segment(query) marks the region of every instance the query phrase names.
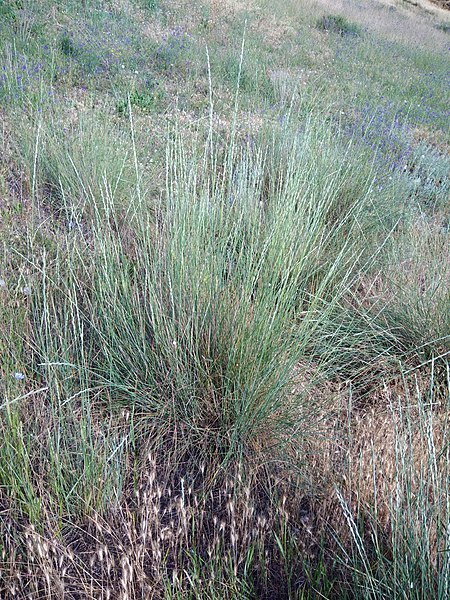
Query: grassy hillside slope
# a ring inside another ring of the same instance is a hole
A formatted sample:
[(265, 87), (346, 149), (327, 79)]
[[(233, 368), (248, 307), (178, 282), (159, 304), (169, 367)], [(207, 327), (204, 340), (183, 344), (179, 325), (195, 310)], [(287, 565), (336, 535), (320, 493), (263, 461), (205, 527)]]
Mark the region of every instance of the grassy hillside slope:
[(449, 413), (450, 301), (449, 20), (444, 11), (427, 11), (398, 2), (317, 1), (161, 0), (0, 0), (0, 598), (137, 599), (448, 599), (450, 570)]

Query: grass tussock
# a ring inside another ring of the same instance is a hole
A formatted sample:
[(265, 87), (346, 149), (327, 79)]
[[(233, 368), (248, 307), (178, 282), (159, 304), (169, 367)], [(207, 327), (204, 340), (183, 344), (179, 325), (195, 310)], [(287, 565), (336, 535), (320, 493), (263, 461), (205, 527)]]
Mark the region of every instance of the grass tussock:
[[(446, 598), (448, 594), (448, 490), (449, 298), (448, 215), (449, 163), (446, 149), (439, 51), (406, 46), (403, 38), (386, 54), (387, 40), (374, 30), (368, 35), (340, 14), (318, 18), (310, 7), (285, 7), (284, 17), (263, 46), (264, 13), (230, 2), (233, 18), (211, 28), (209, 8), (142, 1), (111, 5), (87, 0), (81, 7), (69, 1), (52, 8), (51, 37), (43, 24), (47, 5), (2, 2), (0, 102), (4, 124), (0, 132), (0, 479), (0, 597), (5, 598), (203, 599)], [(403, 99), (404, 79), (390, 76), (392, 52), (408, 73), (409, 102)], [(332, 105), (321, 88), (325, 80), (334, 93)], [(433, 106), (433, 114), (420, 105), (425, 95)], [(387, 96), (374, 112), (369, 102)], [(317, 48), (328, 58), (318, 65)]]
[(333, 15), (331, 14), (322, 16), (317, 22), (316, 26), (320, 30), (337, 34), (343, 37), (355, 37), (360, 36), (362, 32), (360, 27), (356, 24), (349, 21), (341, 15)]

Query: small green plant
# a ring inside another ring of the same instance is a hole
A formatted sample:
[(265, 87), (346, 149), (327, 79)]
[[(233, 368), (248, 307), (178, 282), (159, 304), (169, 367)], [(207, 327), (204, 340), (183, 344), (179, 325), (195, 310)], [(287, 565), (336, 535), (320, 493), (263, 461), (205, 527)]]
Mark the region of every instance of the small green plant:
[(4, 20), (5, 21), (15, 21), (16, 17), (13, 4), (4, 0), (0, 0), (0, 21)]
[(349, 22), (346, 18), (341, 15), (334, 15), (324, 15), (318, 20), (316, 25), (319, 30), (325, 31), (337, 34), (343, 37), (357, 37), (362, 34), (362, 30), (357, 24)]
[(434, 26), (438, 29), (446, 33), (450, 33), (450, 22), (446, 22), (444, 23), (438, 23)]
[(151, 89), (139, 90), (134, 90), (130, 93), (128, 98), (123, 98), (118, 101), (116, 105), (117, 113), (121, 116), (128, 114), (128, 105), (131, 104), (131, 106), (139, 109), (144, 112), (149, 112), (155, 110), (161, 102), (163, 95), (160, 90), (153, 91), (153, 86)]
[(143, 7), (147, 9), (151, 12), (155, 12), (159, 7), (159, 1), (157, 0), (143, 0), (142, 4), (145, 6)]
[(65, 56), (69, 57), (73, 57), (78, 54), (78, 50), (74, 44), (73, 41), (66, 31), (61, 37), (60, 42), (60, 47), (61, 51)]
[(222, 58), (222, 63), (221, 67), (224, 80), (233, 90), (239, 85), (240, 92), (257, 96), (266, 100), (273, 101), (275, 96), (275, 92), (273, 84), (266, 74), (262, 67), (257, 68), (253, 64), (250, 70), (245, 64), (241, 65), (238, 57), (231, 54), (224, 60)]

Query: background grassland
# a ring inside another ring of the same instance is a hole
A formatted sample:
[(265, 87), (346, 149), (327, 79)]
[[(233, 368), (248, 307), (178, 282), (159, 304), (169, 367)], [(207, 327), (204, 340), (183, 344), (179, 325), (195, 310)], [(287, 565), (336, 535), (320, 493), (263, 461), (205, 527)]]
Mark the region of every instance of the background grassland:
[(448, 598), (449, 572), (449, 247), (448, 22), (443, 15), (406, 9), (402, 3), (314, 2), (171, 2), (147, 0), (0, 1), (0, 597), (5, 598), (270, 598)]

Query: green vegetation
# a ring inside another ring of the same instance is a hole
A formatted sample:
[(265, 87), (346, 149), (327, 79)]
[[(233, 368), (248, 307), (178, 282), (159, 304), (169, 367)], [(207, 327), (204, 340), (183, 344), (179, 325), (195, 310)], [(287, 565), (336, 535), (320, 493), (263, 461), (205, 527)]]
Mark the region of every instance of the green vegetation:
[(110, 0), (0, 1), (0, 406), (0, 598), (313, 599), (448, 598), (450, 494), (449, 452), (450, 314), (449, 196), (450, 168), (445, 80), (447, 34), (417, 11), (400, 15), (379, 3), (348, 3), (347, 13), (328, 15), (312, 3), (266, 2), (259, 9), (239, 3), (185, 2)]
[(338, 34), (343, 37), (350, 36), (360, 36), (362, 32), (360, 27), (354, 23), (349, 22), (346, 18), (341, 15), (325, 15), (318, 19), (317, 24), (318, 29)]
[(437, 23), (436, 26), (439, 29), (447, 33), (450, 33), (450, 23)]

